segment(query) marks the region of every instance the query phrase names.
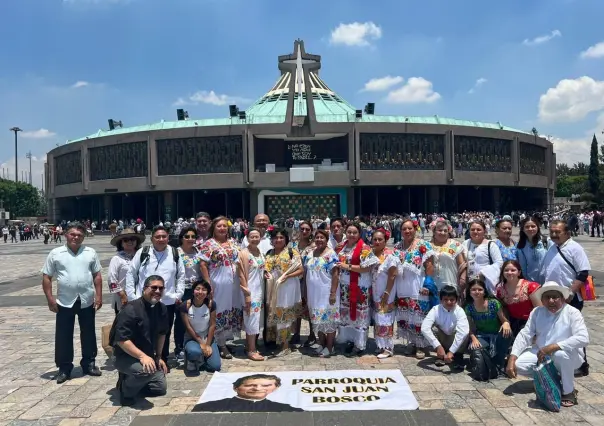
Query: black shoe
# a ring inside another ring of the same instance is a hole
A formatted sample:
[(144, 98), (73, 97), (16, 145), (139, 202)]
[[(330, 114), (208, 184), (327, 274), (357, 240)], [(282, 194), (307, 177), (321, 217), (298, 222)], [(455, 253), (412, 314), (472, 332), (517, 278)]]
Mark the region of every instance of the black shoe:
[(102, 375), (102, 372), (93, 362), (86, 367), (82, 367), (83, 373), (85, 375), (87, 375), (97, 377)]
[(132, 406), (135, 404), (136, 400), (135, 398), (127, 397), (123, 396), (120, 391), (120, 405), (123, 406)]
[(70, 380), (70, 373), (59, 371), (59, 372), (56, 377), (56, 380), (57, 384), (61, 384), (69, 380)]
[(581, 374), (584, 376), (588, 376), (589, 374), (589, 364), (586, 362), (584, 362), (580, 368)]

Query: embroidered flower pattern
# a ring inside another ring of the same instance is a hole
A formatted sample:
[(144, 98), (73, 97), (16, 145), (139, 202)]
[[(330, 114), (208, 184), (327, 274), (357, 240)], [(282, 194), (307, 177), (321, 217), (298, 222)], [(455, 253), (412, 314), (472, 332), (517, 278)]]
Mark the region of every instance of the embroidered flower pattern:
[(203, 244), (200, 248), (200, 253), (199, 255), (202, 260), (208, 259), (207, 261), (209, 268), (214, 269), (222, 267), (232, 267), (237, 262), (239, 254), (237, 246), (231, 242), (227, 242), (224, 246), (218, 243), (213, 239), (210, 239)]

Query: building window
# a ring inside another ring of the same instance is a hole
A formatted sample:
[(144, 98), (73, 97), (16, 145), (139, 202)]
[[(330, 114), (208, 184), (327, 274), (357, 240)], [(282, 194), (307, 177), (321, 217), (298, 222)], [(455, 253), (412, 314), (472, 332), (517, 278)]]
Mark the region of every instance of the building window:
[(463, 171), (472, 171), (511, 172), (511, 141), (491, 138), (464, 136), (456, 136), (454, 138), (454, 155), (455, 169)]
[(55, 166), (55, 185), (62, 185), (82, 182), (82, 175), (81, 152), (82, 151), (79, 150), (72, 152), (54, 158)]
[(221, 173), (243, 173), (242, 136), (216, 136), (214, 137), (204, 137), (161, 140), (157, 140), (158, 175), (175, 175)]
[(142, 142), (124, 143), (89, 149), (90, 180), (93, 181), (140, 177), (146, 177), (148, 173), (148, 160), (147, 141)]
[(407, 134), (372, 133), (361, 133), (360, 138), (361, 170), (444, 170), (444, 147), (445, 135)]
[(546, 175), (545, 159), (546, 155), (546, 149), (537, 145), (520, 142), (520, 173), (524, 174), (541, 175)]

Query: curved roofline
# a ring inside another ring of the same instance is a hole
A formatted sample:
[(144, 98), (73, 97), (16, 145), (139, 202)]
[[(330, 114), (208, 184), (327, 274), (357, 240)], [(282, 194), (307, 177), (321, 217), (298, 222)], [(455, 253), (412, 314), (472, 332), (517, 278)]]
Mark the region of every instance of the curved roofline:
[[(246, 122), (237, 118), (191, 119), (180, 121), (167, 121), (163, 120), (157, 123), (123, 128), (117, 128), (113, 130), (105, 130), (99, 129), (97, 132), (81, 138), (69, 140), (66, 143), (72, 143), (84, 141), (90, 139), (118, 135), (123, 135), (140, 132), (145, 132), (197, 127), (232, 126), (263, 124), (282, 124), (285, 120), (285, 116), (256, 116), (247, 116)], [(500, 123), (492, 123), (464, 120), (434, 116), (417, 116), (371, 115), (365, 114), (358, 120), (354, 114), (343, 115), (331, 114), (326, 116), (317, 115), (317, 121), (324, 123), (328, 122), (335, 123), (344, 123), (348, 122), (367, 123), (412, 124), (426, 124), (471, 127), (506, 131), (524, 134), (533, 135), (532, 131), (525, 131), (506, 126)]]

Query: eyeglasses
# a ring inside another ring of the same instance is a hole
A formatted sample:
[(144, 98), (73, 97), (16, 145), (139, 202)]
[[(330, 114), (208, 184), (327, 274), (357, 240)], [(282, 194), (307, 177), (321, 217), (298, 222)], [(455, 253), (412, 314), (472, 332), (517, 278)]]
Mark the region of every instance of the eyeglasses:
[(194, 239), (197, 237), (194, 235), (186, 235), (182, 238), (185, 239)]
[(160, 292), (160, 293), (164, 291), (165, 287), (161, 286), (147, 286), (154, 292)]

